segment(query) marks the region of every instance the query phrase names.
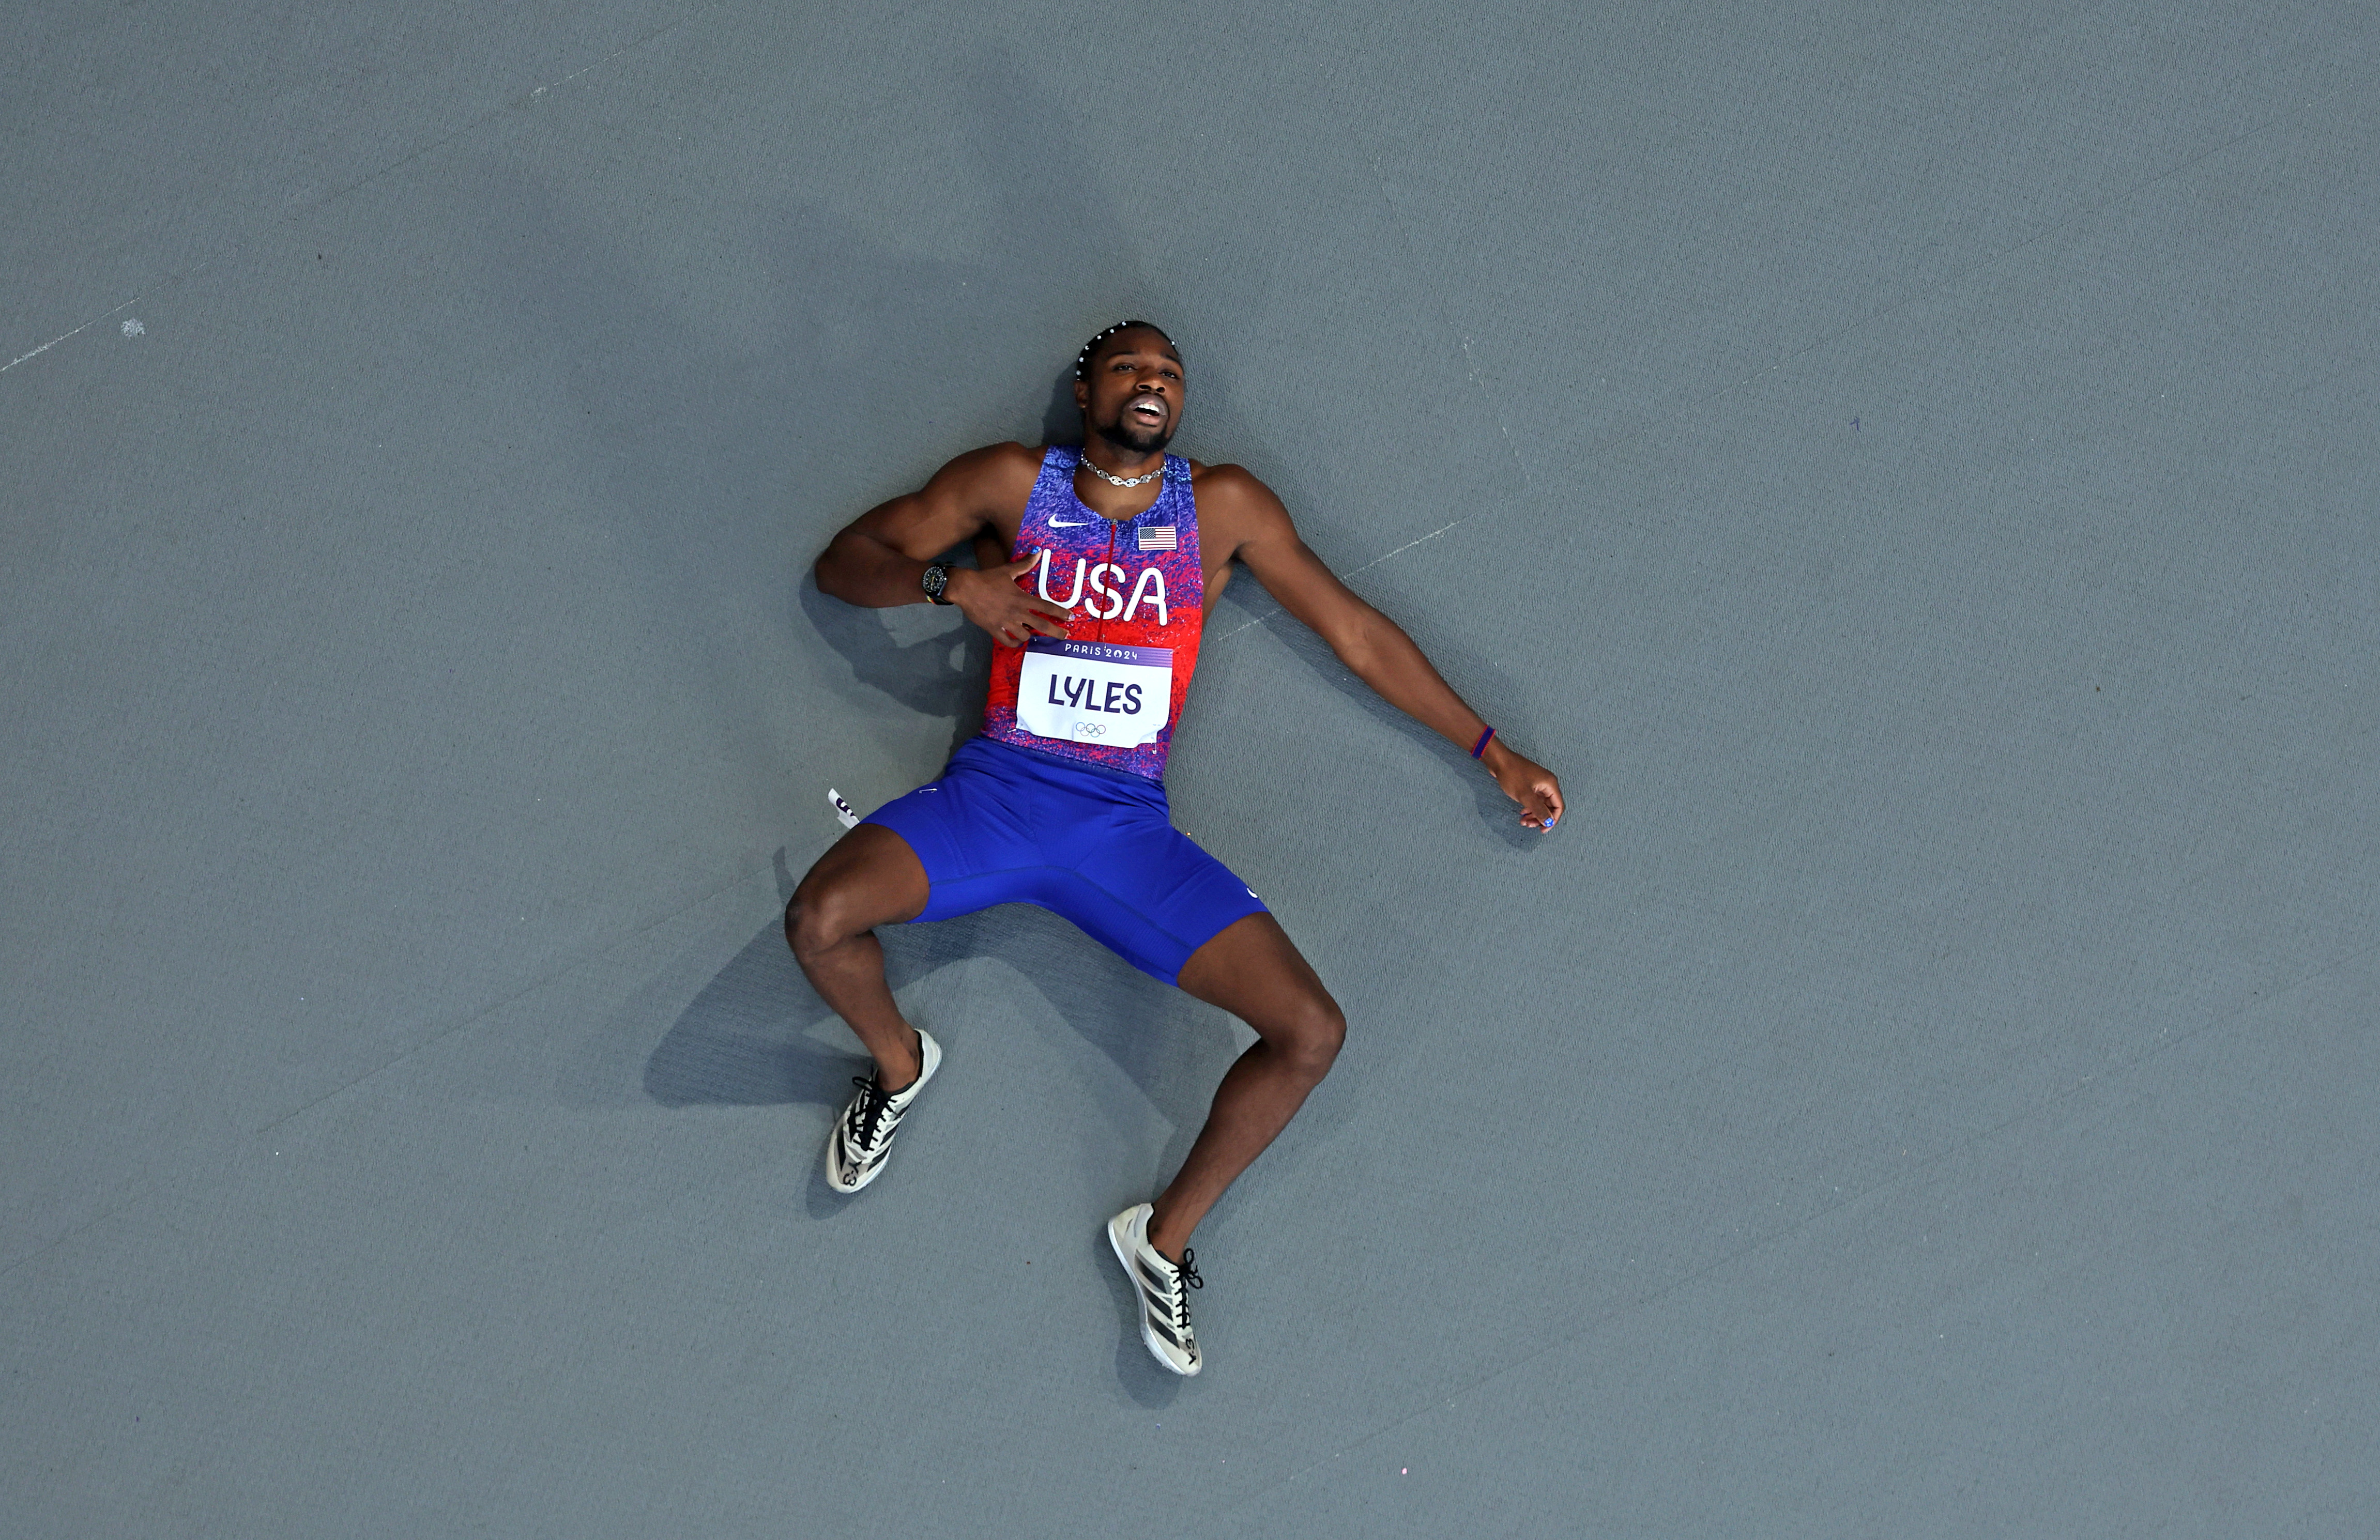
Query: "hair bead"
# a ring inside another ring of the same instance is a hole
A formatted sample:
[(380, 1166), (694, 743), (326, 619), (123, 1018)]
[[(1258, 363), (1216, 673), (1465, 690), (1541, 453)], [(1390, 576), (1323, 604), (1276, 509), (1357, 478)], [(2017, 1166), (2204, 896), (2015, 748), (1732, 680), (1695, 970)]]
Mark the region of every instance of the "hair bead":
[(1127, 329), (1141, 328), (1154, 331), (1171, 346), (1178, 346), (1163, 329), (1144, 320), (1133, 319), (1114, 323), (1102, 330), (1086, 344), (1078, 353), (1075, 367), (1075, 379), (1079, 382), (1086, 379), (1090, 358), (1100, 344), (1114, 334)]

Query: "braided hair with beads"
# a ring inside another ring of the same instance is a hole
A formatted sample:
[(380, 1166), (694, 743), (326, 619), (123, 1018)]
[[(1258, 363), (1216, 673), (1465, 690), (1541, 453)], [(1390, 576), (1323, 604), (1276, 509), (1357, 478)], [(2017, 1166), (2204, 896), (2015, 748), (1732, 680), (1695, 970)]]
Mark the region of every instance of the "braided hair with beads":
[(1134, 319), (1121, 321), (1108, 326), (1085, 344), (1075, 360), (1074, 377), (1077, 382), (1086, 381), (1091, 358), (1101, 344), (1116, 333), (1131, 329), (1146, 329), (1154, 332), (1178, 353), (1178, 345), (1160, 327), (1144, 320)]

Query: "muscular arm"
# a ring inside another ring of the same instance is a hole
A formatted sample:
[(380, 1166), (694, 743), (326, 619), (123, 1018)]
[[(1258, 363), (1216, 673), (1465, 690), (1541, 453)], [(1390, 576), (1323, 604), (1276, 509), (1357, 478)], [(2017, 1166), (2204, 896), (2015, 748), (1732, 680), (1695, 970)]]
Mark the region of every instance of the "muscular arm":
[[(968, 452), (945, 465), (918, 491), (879, 504), (837, 533), (815, 565), (820, 591), (856, 605), (877, 608), (928, 602), (920, 579), (934, 557), (964, 542), (972, 542), (978, 555), (1000, 551), (999, 513), (1005, 508), (1022, 509), (1038, 469), (1038, 457), (1025, 446), (1004, 443)], [(1030, 632), (1063, 637), (1066, 611), (1024, 592), (1014, 580), (1030, 563), (953, 571), (944, 597), (1000, 641), (1021, 646)]]
[[(1202, 503), (1213, 503), (1238, 538), (1233, 552), (1283, 607), (1324, 638), (1342, 663), (1383, 697), (1468, 753), (1488, 725), (1450, 687), (1403, 629), (1347, 588), (1299, 538), (1284, 507), (1258, 479), (1235, 467), (1217, 467), (1199, 488)], [(1560, 817), (1564, 803), (1555, 776), (1494, 738), (1482, 757), (1483, 765), (1521, 808), (1521, 820), (1526, 827), (1548, 831)]]
[[(1030, 453), (1014, 444), (998, 444), (968, 452), (947, 463), (919, 490), (877, 505), (837, 533), (817, 563), (816, 576), (820, 591), (856, 605), (880, 608), (927, 601), (919, 581), (931, 558), (970, 540), (991, 525), (1002, 493), (1015, 479), (1015, 459)], [(1028, 473), (1014, 499), (1020, 506), (1031, 479)]]

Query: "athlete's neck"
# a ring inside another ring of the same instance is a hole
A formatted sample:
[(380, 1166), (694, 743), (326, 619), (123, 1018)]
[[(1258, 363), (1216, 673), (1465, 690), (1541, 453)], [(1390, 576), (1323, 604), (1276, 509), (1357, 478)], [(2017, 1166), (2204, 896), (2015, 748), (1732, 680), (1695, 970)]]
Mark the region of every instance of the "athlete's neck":
[(1162, 447), (1148, 451), (1135, 451), (1122, 449), (1101, 439), (1097, 443), (1098, 454), (1092, 454), (1093, 444), (1087, 441), (1082, 452), (1083, 462), (1114, 478), (1130, 479), (1161, 472), (1165, 458)]
[(1073, 479), (1075, 500), (1091, 513), (1114, 523), (1128, 522), (1154, 506), (1162, 493), (1164, 482), (1157, 479), (1135, 488), (1119, 489), (1095, 477), (1078, 471)]

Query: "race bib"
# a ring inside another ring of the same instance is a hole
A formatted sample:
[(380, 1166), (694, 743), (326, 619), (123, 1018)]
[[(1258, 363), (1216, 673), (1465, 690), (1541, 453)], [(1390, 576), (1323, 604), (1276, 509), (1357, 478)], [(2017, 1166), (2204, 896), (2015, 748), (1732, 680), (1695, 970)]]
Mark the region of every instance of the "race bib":
[(1026, 732), (1042, 738), (1127, 747), (1153, 743), (1170, 718), (1172, 650), (1036, 637), (1027, 646), (1019, 679), (1017, 721)]

